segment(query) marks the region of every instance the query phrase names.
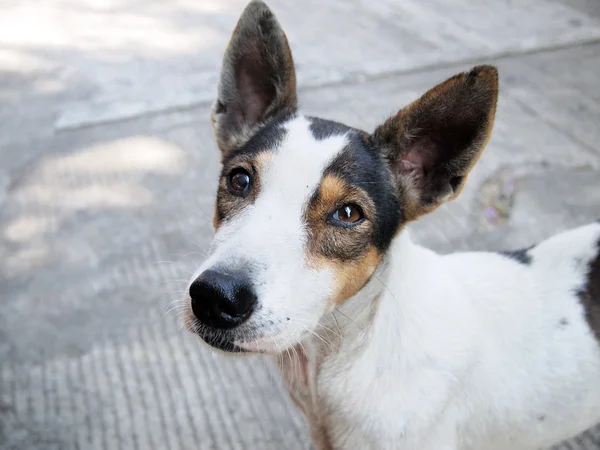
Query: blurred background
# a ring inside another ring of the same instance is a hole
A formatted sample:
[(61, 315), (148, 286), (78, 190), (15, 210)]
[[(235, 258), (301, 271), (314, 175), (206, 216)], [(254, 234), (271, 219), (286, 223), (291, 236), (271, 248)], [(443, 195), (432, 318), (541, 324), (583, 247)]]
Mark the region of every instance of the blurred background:
[[(309, 449), (304, 422), (289, 400), (270, 361), (257, 358), (230, 359), (205, 350), (196, 339), (182, 330), (168, 304), (182, 294), (187, 278), (204, 257), (213, 232), (211, 224), (219, 158), (208, 120), (222, 54), (246, 0), (0, 0), (0, 449), (268, 449)], [(600, 218), (600, 0), (303, 0), (270, 0), (287, 34), (296, 60), (301, 104), (305, 111), (369, 130), (442, 79), (479, 63), (493, 63), (500, 67), (501, 91), (494, 135), (460, 199), (417, 224), (415, 239), (442, 252), (457, 249), (511, 249), (531, 244), (555, 232)], [(561, 449), (600, 449), (600, 432), (591, 431)]]

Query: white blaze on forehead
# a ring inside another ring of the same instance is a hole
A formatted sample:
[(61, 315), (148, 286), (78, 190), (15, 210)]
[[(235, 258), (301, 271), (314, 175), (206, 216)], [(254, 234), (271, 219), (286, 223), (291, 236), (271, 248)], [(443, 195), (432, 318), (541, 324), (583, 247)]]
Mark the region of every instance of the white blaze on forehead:
[(255, 259), (263, 267), (257, 275), (256, 288), (262, 311), (253, 318), (256, 324), (262, 324), (261, 313), (278, 323), (285, 323), (285, 328), (277, 330), (277, 339), (285, 343), (296, 342), (304, 331), (314, 327), (324, 311), (333, 286), (333, 276), (328, 269), (312, 270), (306, 264), (306, 252), (307, 232), (304, 219), (306, 206), (321, 181), (324, 170), (347, 144), (347, 136), (339, 135), (317, 141), (310, 129), (310, 121), (303, 117), (292, 120), (286, 124), (287, 132), (270, 162), (260, 169), (260, 190), (253, 206), (248, 209), (242, 228), (232, 238), (236, 251), (245, 253)]
[(260, 167), (260, 191), (254, 204), (250, 205), (240, 214), (224, 223), (219, 229), (213, 242), (214, 248), (225, 242), (228, 249), (220, 248), (227, 253), (245, 249), (256, 257), (275, 252), (278, 256), (284, 249), (299, 250), (305, 239), (304, 223), (303, 218), (306, 206), (322, 179), (323, 171), (348, 143), (346, 134), (333, 136), (322, 140), (317, 140), (310, 129), (311, 121), (301, 116), (291, 120), (284, 125), (287, 131), (283, 140), (274, 149), (273, 159)]
[(322, 140), (316, 140), (310, 128), (310, 121), (303, 117), (298, 117), (286, 124), (287, 133), (271, 163), (263, 175), (261, 190), (258, 201), (266, 208), (277, 203), (280, 208), (282, 201), (285, 205), (285, 210), (295, 217), (302, 218), (304, 208), (319, 185), (325, 169), (333, 159), (348, 143), (346, 134), (333, 136)]

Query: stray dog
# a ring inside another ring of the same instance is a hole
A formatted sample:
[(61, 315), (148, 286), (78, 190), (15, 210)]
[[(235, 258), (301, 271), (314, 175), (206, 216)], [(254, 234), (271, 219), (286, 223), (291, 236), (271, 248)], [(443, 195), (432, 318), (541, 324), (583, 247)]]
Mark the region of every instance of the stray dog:
[(490, 137), (496, 108), (498, 79), (496, 67), (483, 65), (453, 76), (398, 112), (370, 134), (335, 122), (302, 115), (297, 109), (295, 70), (287, 38), (267, 5), (255, 0), (245, 8), (225, 53), (217, 99), (210, 113), (222, 159), (214, 222), (217, 231), (207, 259), (191, 279), (186, 305), (186, 326), (214, 348), (229, 352), (276, 354), (291, 395), (308, 419), (314, 445), (319, 449), (502, 450), (537, 450), (575, 435), (600, 421), (600, 223), (592, 224), (558, 234), (526, 250), (509, 253), (476, 252), (441, 255), (412, 243), (406, 225), (458, 196)]

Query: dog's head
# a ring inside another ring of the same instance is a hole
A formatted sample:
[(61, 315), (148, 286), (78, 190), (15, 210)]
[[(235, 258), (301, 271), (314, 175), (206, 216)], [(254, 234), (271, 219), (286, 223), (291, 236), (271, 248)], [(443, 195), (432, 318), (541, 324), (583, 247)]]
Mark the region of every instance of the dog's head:
[(321, 317), (360, 291), (374, 273), (393, 239), (407, 222), (412, 221), (458, 195), (489, 138), (494, 118), (498, 84), (496, 68), (483, 65), (451, 78), (437, 86), (387, 120), (371, 134), (331, 121), (303, 116), (297, 111), (295, 69), (287, 38), (273, 14), (263, 2), (251, 2), (242, 15), (225, 53), (218, 95), (210, 115), (223, 158), (214, 219), (216, 234), (208, 258), (195, 274), (189, 288), (187, 325), (211, 345), (225, 351), (279, 352), (295, 344), (314, 331)]

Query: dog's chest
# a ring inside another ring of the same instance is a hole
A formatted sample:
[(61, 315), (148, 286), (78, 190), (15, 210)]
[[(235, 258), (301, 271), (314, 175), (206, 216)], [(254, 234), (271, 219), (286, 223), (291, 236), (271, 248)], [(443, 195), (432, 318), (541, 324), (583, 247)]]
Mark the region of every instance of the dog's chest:
[[(437, 424), (449, 424), (456, 433), (447, 439), (455, 439), (455, 450), (536, 450), (582, 430), (600, 417), (600, 392), (596, 380), (600, 370), (596, 344), (585, 328), (585, 318), (576, 316), (581, 308), (569, 292), (562, 292), (557, 297), (545, 296), (539, 301), (530, 296), (530, 310), (521, 309), (522, 315), (536, 317), (536, 327), (529, 327), (525, 319), (517, 320), (515, 313), (508, 313), (505, 322), (497, 309), (491, 316), (498, 332), (477, 328), (468, 333), (465, 328), (439, 324), (423, 334), (443, 337), (438, 343), (412, 335), (411, 342), (418, 342), (413, 352), (408, 346), (397, 355), (381, 342), (365, 348), (357, 345), (342, 345), (338, 352), (321, 357), (327, 350), (320, 341), (312, 343), (307, 373), (314, 378), (308, 384), (314, 415), (333, 449), (437, 449), (436, 432), (444, 439), (444, 431), (436, 431)], [(566, 329), (559, 327), (562, 317), (568, 317), (570, 326)], [(410, 334), (411, 329), (404, 324), (403, 334)], [(394, 347), (399, 348), (401, 339), (396, 339)], [(431, 318), (418, 323), (434, 323)], [(581, 381), (574, 386), (573, 379)]]
[(387, 374), (376, 375), (367, 367), (334, 358), (323, 362), (320, 368), (316, 385), (318, 389), (318, 408), (328, 412), (326, 416), (320, 417), (333, 448), (355, 449), (388, 448), (386, 444), (393, 442), (403, 435), (406, 427), (411, 420), (411, 412), (404, 407), (405, 403), (401, 401), (401, 388), (391, 383)]
[[(517, 390), (502, 392), (497, 384), (488, 385), (477, 370), (463, 373), (464, 389), (452, 384), (449, 379), (422, 368), (414, 371), (399, 367), (392, 372), (335, 357), (324, 360), (313, 372), (317, 378), (311, 385), (317, 390), (313, 407), (318, 411), (319, 429), (323, 430), (331, 449), (408, 449), (437, 450), (445, 442), (453, 442), (452, 450), (534, 450), (547, 447), (561, 439), (592, 425), (599, 418), (600, 411), (584, 393), (599, 399), (597, 389), (589, 389), (591, 380), (585, 381), (588, 388), (582, 389), (560, 385), (536, 387), (534, 379)], [(554, 396), (543, 395), (546, 389), (554, 390)], [(520, 393), (528, 401), (522, 403), (517, 397)], [(448, 399), (447, 405), (439, 404), (438, 399)], [(449, 433), (444, 427), (454, 430)]]
[[(437, 416), (440, 421), (447, 419), (439, 417), (440, 411), (437, 399), (445, 398), (451, 375), (440, 375), (435, 367), (406, 366), (405, 361), (386, 358), (378, 352), (378, 346), (367, 349), (351, 346), (321, 360), (313, 372), (317, 378), (313, 385), (317, 392), (315, 396), (318, 410), (327, 412), (319, 417), (333, 449), (362, 449), (423, 448), (423, 431)], [(454, 416), (454, 409), (443, 413)]]

